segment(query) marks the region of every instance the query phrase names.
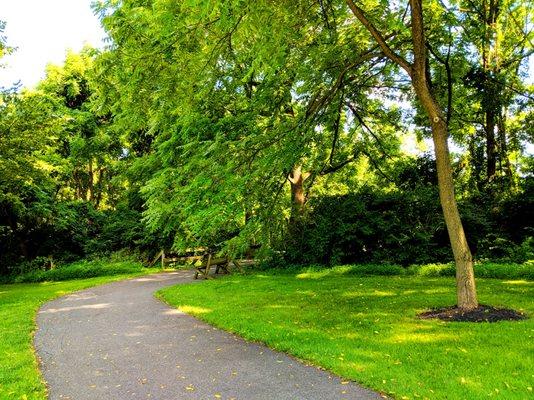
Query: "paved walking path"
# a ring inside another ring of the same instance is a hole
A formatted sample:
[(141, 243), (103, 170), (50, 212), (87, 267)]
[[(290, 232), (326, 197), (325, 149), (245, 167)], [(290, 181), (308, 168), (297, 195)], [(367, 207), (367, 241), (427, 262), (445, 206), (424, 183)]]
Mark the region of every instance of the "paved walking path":
[(155, 291), (165, 286), (192, 281), (192, 274), (189, 270), (153, 275), (109, 284), (74, 293), (45, 304), (38, 313), (35, 345), (41, 364), (41, 369), (48, 386), (50, 399), (72, 400), (185, 399), (290, 400), (365, 399), (379, 399), (378, 395), (351, 383), (342, 383), (340, 379), (316, 368), (307, 366), (284, 354), (273, 351), (261, 345), (247, 342), (233, 335), (215, 328), (167, 306), (153, 297)]

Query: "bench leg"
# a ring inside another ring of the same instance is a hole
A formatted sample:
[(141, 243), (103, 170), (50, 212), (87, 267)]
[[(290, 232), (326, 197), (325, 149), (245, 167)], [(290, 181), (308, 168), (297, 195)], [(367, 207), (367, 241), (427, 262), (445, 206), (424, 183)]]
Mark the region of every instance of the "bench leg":
[(233, 263), (241, 273), (244, 273), (243, 267), (241, 265), (237, 260), (232, 260)]
[(208, 257), (208, 258), (204, 274), (204, 276), (207, 280), (208, 277), (211, 265), (211, 253)]

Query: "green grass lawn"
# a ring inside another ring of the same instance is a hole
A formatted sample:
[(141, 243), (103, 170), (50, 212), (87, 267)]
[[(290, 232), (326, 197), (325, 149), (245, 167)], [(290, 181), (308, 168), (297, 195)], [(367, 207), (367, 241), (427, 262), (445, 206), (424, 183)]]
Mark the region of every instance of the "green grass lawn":
[[(263, 342), (276, 349), (289, 353), (398, 399), (485, 399), (489, 398), (518, 399), (534, 398), (534, 319), (493, 323), (464, 323), (417, 319), (416, 314), (428, 308), (455, 304), (455, 287), (453, 278), (400, 276), (386, 277), (361, 277), (338, 274), (334, 272), (310, 272), (290, 275), (261, 273), (245, 276), (235, 275), (194, 285), (182, 285), (162, 290), (159, 295), (169, 303), (216, 326), (236, 333), (248, 339)], [(478, 279), (479, 299), (481, 303), (518, 309), (534, 317), (534, 281)]]
[[(71, 292), (100, 284), (145, 274), (152, 270), (143, 269), (139, 263), (130, 262), (130, 267), (126, 268), (124, 261), (119, 269), (115, 262), (106, 269), (107, 276), (96, 277), (71, 281), (0, 285), (0, 399), (46, 399), (46, 390), (38, 370), (37, 364), (32, 345), (33, 334), (35, 329), (35, 318), (38, 308), (45, 302), (54, 298)], [(110, 270), (123, 271), (129, 270), (130, 272), (112, 276)], [(69, 267), (69, 274), (71, 277), (73, 268)]]

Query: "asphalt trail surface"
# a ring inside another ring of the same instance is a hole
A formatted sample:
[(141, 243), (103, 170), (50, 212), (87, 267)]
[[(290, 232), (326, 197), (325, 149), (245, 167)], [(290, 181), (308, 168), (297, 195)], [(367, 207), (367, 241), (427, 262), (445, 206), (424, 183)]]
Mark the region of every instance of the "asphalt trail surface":
[(311, 366), (307, 366), (285, 354), (273, 351), (260, 344), (246, 342), (236, 336), (213, 327), (164, 304), (153, 297), (153, 293), (164, 286), (192, 282), (192, 271), (182, 271), (152, 275), (104, 285), (71, 294), (45, 304), (37, 315), (37, 330), (34, 343), (51, 400), (101, 400), (153, 399), (158, 400), (201, 399), (270, 400), (380, 399), (379, 395)]

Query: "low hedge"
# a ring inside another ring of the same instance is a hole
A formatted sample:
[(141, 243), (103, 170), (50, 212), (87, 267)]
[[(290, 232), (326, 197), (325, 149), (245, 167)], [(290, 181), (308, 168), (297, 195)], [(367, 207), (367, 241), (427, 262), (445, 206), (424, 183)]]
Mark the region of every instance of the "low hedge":
[[(313, 265), (305, 267), (291, 266), (286, 269), (287, 272), (293, 273), (297, 273), (303, 277), (318, 278), (328, 275), (372, 276), (411, 276), (434, 277), (454, 277), (456, 272), (454, 263), (444, 263), (442, 264), (432, 264), (414, 265), (407, 267), (403, 267), (399, 265), (383, 264), (362, 264), (328, 267), (317, 265)], [(510, 279), (517, 279), (534, 280), (534, 262), (530, 261), (522, 264), (514, 263), (503, 263), (481, 262), (475, 264), (475, 276), (479, 278)]]
[(19, 275), (13, 276), (8, 276), (4, 278), (4, 283), (33, 283), (49, 281), (64, 281), (69, 280), (91, 278), (101, 276), (108, 276), (134, 273), (143, 271), (144, 267), (141, 263), (133, 261), (116, 261), (112, 262), (106, 261), (80, 261), (71, 264), (48, 270), (36, 270)]

